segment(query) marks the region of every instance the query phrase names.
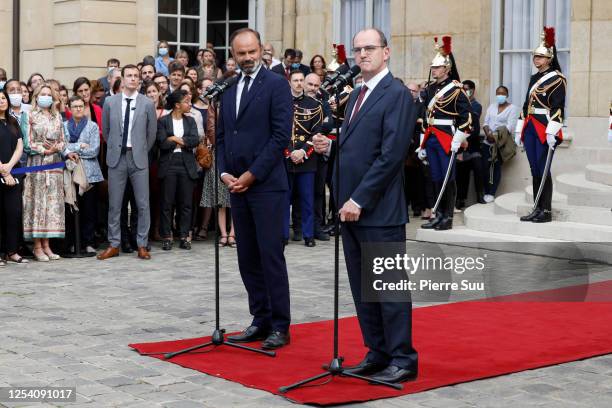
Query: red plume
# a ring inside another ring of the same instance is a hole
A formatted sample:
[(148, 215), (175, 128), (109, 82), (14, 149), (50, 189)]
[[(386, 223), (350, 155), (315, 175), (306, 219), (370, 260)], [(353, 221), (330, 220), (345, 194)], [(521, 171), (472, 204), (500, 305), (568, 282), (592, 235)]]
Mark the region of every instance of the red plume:
[(437, 45), (438, 41), (438, 37), (436, 37), (438, 36), (434, 37), (434, 43), (436, 43)]
[(339, 44), (338, 46), (337, 44), (337, 54), (336, 59), (339, 64), (341, 64), (345, 63), (347, 59), (346, 54), (345, 46), (343, 44)]
[(452, 50), (451, 41), (451, 37), (449, 36), (444, 36), (442, 37), (443, 45), (443, 51), (445, 55), (449, 55), (450, 54)]
[(550, 48), (554, 46), (555, 44), (555, 28), (553, 27), (544, 27), (545, 37), (544, 41), (545, 41), (546, 46)]

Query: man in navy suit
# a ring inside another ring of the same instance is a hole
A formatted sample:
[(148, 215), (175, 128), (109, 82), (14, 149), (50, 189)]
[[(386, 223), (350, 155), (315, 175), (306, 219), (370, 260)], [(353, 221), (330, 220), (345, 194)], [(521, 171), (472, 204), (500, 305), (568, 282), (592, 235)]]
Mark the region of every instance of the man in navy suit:
[[(379, 29), (366, 29), (356, 34), (353, 40), (353, 53), (364, 80), (363, 85), (352, 92), (348, 103), (339, 141), (340, 165), (339, 198), (342, 241), (349, 280), (364, 341), (369, 350), (363, 361), (358, 365), (345, 370), (356, 374), (370, 375), (377, 380), (394, 383), (415, 379), (418, 371), (417, 351), (412, 347), (411, 322), (412, 306), (410, 302), (366, 302), (362, 300), (361, 284), (361, 257), (365, 243), (402, 242), (406, 240), (405, 225), (408, 220), (404, 194), (403, 165), (412, 138), (416, 115), (416, 109), (410, 93), (399, 81), (394, 79), (387, 67), (390, 51), (384, 34)], [(326, 153), (330, 151), (331, 141), (325, 136), (317, 135), (313, 138), (316, 151)]]
[(239, 335), (227, 337), (229, 341), (242, 342), (264, 340), (262, 346), (265, 350), (279, 348), (289, 343), (290, 307), (288, 278), (283, 249), (283, 218), (288, 190), (288, 179), (284, 156), (284, 151), (290, 140), (293, 115), (293, 102), (288, 82), (282, 77), (262, 68), (262, 47), (259, 33), (246, 27), (233, 33), (230, 40), (232, 54), (242, 72), (236, 85), (230, 88), (222, 95), (217, 127), (218, 167), (221, 179), (229, 187), (232, 212), (236, 233), (239, 269), (248, 294), (250, 312), (253, 316), (252, 324)]

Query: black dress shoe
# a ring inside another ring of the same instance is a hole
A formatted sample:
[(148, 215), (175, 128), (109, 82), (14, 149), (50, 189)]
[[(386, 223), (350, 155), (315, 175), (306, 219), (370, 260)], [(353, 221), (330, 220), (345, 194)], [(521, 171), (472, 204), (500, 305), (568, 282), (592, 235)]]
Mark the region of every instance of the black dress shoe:
[(249, 326), (239, 334), (228, 336), (227, 339), (229, 342), (240, 343), (244, 343), (256, 341), (265, 339), (268, 335), (268, 331), (260, 328), (256, 326)]
[(343, 373), (354, 374), (358, 375), (367, 376), (380, 372), (386, 368), (388, 364), (383, 364), (375, 362), (367, 361), (369, 360), (365, 359), (357, 365), (353, 366), (349, 366), (344, 368)]
[(520, 221), (524, 221), (528, 222), (533, 220), (534, 218), (538, 216), (541, 210), (538, 208), (537, 208), (534, 210), (529, 214), (525, 216), (520, 217)]
[(125, 253), (133, 253), (134, 251), (134, 250), (130, 244), (122, 244), (121, 247), (122, 252)]
[(321, 231), (315, 234), (315, 239), (321, 241), (329, 241), (330, 239), (330, 237), (328, 233)]
[(415, 380), (419, 374), (417, 372), (410, 370), (391, 365), (388, 366), (388, 367), (381, 371), (369, 377), (372, 379), (389, 383), (398, 383)]
[(433, 228), (436, 230), (448, 230), (452, 229), (453, 222), (453, 218), (449, 217), (445, 217)]
[(262, 343), (262, 348), (265, 350), (271, 350), (280, 348), (290, 343), (290, 338), (289, 333), (285, 333), (277, 331), (273, 331)]
[(442, 213), (437, 213), (435, 217), (435, 218), (430, 219), (429, 222), (426, 223), (422, 225), (421, 226), (422, 229), (434, 229), (440, 222), (444, 217)]
[(190, 250), (192, 249), (191, 242), (186, 240), (187, 239), (181, 239), (180, 242), (179, 246), (181, 249)]
[(551, 222), (552, 220), (552, 215), (551, 211), (545, 210), (541, 210), (531, 221), (534, 223), (544, 223)]
[(296, 241), (301, 241), (303, 238), (302, 232), (298, 230), (293, 232), (292, 240), (298, 242)]
[(315, 239), (313, 238), (306, 238), (305, 241), (305, 246), (308, 247), (315, 247), (316, 245)]
[(171, 250), (173, 245), (173, 244), (172, 240), (167, 239), (163, 241), (162, 246), (162, 250)]

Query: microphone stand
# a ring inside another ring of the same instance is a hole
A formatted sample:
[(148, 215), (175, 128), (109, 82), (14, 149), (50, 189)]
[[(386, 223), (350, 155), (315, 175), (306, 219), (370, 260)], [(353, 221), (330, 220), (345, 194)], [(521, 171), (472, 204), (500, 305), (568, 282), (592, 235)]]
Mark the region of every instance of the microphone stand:
[[(249, 351), (265, 355), (273, 358), (277, 354), (273, 351), (268, 351), (250, 347), (235, 343), (230, 342), (225, 340), (225, 329), (220, 329), (220, 287), (219, 278), (220, 274), (219, 259), (219, 241), (218, 218), (219, 205), (218, 200), (218, 184), (219, 176), (217, 164), (218, 150), (214, 145), (214, 155), (215, 159), (214, 166), (214, 211), (213, 213), (215, 225), (215, 249), (214, 253), (215, 265), (215, 328), (210, 341), (174, 352), (143, 353), (140, 355), (155, 355), (164, 354), (164, 359), (168, 360), (180, 355), (203, 348), (210, 346), (218, 347), (221, 346), (226, 346)], [(215, 109), (215, 100), (211, 97), (209, 108)]]
[[(339, 260), (340, 238), (340, 218), (338, 210), (334, 218), (334, 295), (333, 356), (331, 362), (322, 366), (324, 372), (306, 379), (302, 380), (290, 385), (280, 387), (279, 390), (283, 394), (295, 389), (323, 378), (341, 376), (354, 378), (371, 383), (390, 387), (399, 390), (403, 389), (402, 384), (395, 384), (377, 380), (364, 376), (344, 371), (347, 369), (342, 366), (344, 358), (339, 355), (339, 329), (338, 325), (339, 317)], [(336, 206), (340, 207), (339, 197), (340, 171), (340, 146), (341, 126), (338, 126), (334, 164), (335, 168), (334, 189)], [(339, 95), (342, 87), (335, 86), (333, 90), (336, 104), (336, 108), (339, 112), (340, 107), (340, 103)], [(325, 385), (325, 383), (319, 385)]]

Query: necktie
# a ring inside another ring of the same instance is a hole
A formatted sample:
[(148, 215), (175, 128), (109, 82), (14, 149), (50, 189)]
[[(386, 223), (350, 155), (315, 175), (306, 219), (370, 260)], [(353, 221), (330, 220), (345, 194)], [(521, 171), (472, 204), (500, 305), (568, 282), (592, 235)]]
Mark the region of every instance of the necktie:
[(249, 90), (249, 85), (251, 78), (250, 76), (245, 76), (244, 79), (244, 86), (241, 94), (239, 108), (238, 113), (241, 109), (245, 109), (244, 108)]
[(290, 77), (290, 67), (286, 67), (285, 70), (285, 74), (287, 79), (291, 78)]
[(132, 99), (130, 98), (126, 98), (126, 107), (124, 115), (123, 133), (122, 138), (122, 146), (121, 150), (124, 154), (127, 150), (127, 140), (129, 131), (130, 109), (130, 105), (132, 101)]
[(352, 116), (350, 117), (349, 124), (355, 118), (361, 107), (363, 100), (368, 89), (366, 85), (362, 85), (358, 98), (356, 102), (354, 110)]

